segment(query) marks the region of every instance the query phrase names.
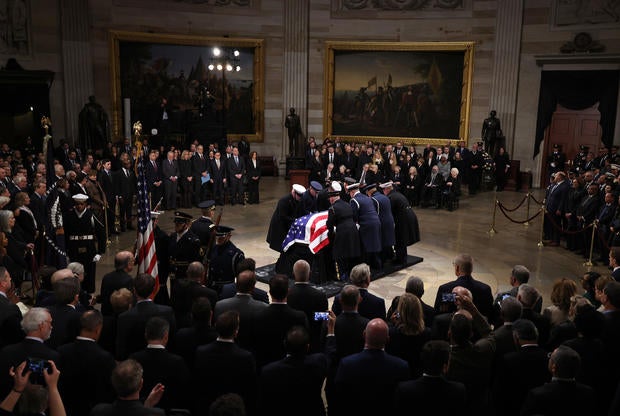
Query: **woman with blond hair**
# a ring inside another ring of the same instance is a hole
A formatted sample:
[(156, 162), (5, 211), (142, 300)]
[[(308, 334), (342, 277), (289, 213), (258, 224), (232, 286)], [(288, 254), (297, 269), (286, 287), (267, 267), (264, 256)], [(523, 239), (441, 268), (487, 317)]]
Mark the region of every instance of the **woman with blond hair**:
[(405, 360), (409, 363), (409, 367), (412, 378), (418, 377), (421, 373), (420, 353), (425, 343), (430, 340), (430, 329), (425, 327), (422, 306), (418, 297), (410, 293), (406, 293), (400, 296), (396, 310), (390, 318), (391, 322), (389, 330), (390, 341), (386, 347), (386, 351)]
[(187, 150), (183, 150), (179, 162), (178, 160), (180, 178), (179, 182), (181, 194), (181, 198), (180, 202), (181, 208), (192, 208), (192, 194), (194, 186), (190, 156), (190, 152)]
[(569, 316), (569, 312), (571, 304), (571, 297), (577, 294), (578, 290), (577, 284), (572, 280), (566, 278), (562, 278), (555, 281), (553, 285), (550, 297), (551, 299), (552, 305), (546, 308), (543, 313), (550, 321), (552, 326), (558, 325), (558, 324), (567, 320)]

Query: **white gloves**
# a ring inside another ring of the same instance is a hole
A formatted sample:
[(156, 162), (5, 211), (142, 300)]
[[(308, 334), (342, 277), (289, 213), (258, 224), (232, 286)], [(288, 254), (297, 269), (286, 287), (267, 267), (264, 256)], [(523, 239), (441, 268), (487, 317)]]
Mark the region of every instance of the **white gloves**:
[(94, 259), (91, 261), (96, 262), (100, 261), (100, 260), (102, 256), (100, 254), (96, 254), (93, 258)]

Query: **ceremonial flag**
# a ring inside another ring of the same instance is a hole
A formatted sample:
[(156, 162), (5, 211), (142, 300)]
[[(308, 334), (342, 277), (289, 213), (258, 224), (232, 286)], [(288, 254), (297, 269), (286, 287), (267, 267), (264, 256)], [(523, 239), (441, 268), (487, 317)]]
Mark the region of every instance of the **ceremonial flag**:
[(369, 80), (368, 83), (368, 88), (370, 88), (372, 86), (377, 84), (377, 76), (375, 76)]
[(145, 273), (149, 274), (155, 278), (155, 287), (153, 292), (150, 297), (152, 300), (158, 292), (160, 285), (158, 271), (157, 259), (153, 226), (151, 219), (151, 214), (144, 161), (144, 154), (138, 157), (137, 169), (138, 173), (137, 181), (138, 193), (137, 201), (138, 211), (138, 234), (137, 238), (138, 266), (138, 273)]
[(294, 243), (307, 244), (310, 250), (314, 255), (324, 247), (329, 244), (327, 224), (328, 211), (323, 211), (314, 214), (310, 214), (296, 219), (290, 228), (282, 245), (283, 251), (287, 251)]

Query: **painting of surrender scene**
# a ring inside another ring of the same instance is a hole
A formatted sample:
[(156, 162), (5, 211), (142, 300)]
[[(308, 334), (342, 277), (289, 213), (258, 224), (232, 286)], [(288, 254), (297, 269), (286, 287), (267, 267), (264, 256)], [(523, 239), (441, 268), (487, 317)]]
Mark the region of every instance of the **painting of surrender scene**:
[(330, 133), (335, 136), (364, 136), (457, 139), (462, 136), (462, 122), (469, 98), (465, 95), (464, 81), (468, 83), (464, 69), (464, 51), (374, 50), (334, 50), (333, 65), (332, 129)]

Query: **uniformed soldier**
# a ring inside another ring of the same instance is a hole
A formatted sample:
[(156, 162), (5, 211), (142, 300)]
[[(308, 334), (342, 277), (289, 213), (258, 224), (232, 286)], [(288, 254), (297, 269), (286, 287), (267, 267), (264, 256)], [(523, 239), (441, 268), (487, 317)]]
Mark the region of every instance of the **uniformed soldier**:
[[(174, 274), (175, 279), (185, 278), (187, 268), (192, 261), (201, 261), (200, 254), (200, 239), (189, 229), (191, 224), (192, 216), (186, 213), (176, 210), (174, 218), (175, 231), (170, 237), (169, 253), (170, 255), (170, 272)], [(172, 297), (174, 297), (174, 283), (172, 286)]]
[(573, 161), (573, 169), (575, 169), (579, 174), (583, 173), (585, 167), (588, 151), (589, 153), (589, 147), (582, 145), (580, 145), (580, 151), (575, 157)]
[(236, 247), (230, 240), (231, 234), (234, 229), (230, 227), (219, 225), (216, 229), (216, 244), (212, 249), (210, 254), (209, 269), (209, 277), (208, 286), (220, 293), (222, 287), (226, 284), (234, 282), (237, 274), (237, 265), (245, 258), (243, 251)]
[(282, 244), (289, 230), (295, 219), (304, 215), (303, 207), (301, 202), (301, 198), (306, 189), (305, 187), (299, 184), (293, 184), (290, 194), (286, 195), (279, 200), (271, 219), (266, 240), (269, 244), (270, 248), (275, 251), (282, 252)]
[(361, 252), (360, 248), (359, 233), (353, 220), (353, 214), (351, 205), (341, 199), (341, 193), (343, 188), (338, 182), (333, 181), (329, 193), (329, 198), (331, 205), (328, 211), (327, 227), (329, 231), (329, 237), (334, 259), (336, 262), (340, 279), (347, 282), (351, 268), (358, 263)]
[(393, 247), (395, 243), (395, 225), (389, 198), (385, 195), (377, 190), (376, 182), (365, 186), (361, 191), (371, 198), (377, 211), (381, 224), (381, 238), (382, 250), (381, 259), (383, 263), (393, 258), (394, 254)]
[(87, 293), (91, 294), (95, 292), (95, 282), (96, 264), (101, 258), (106, 249), (106, 238), (104, 225), (101, 223), (87, 206), (88, 196), (83, 194), (77, 194), (72, 197), (74, 201), (74, 208), (63, 215), (63, 219), (65, 234), (65, 238), (68, 256), (72, 262), (80, 262), (84, 267), (84, 275), (83, 288)]
[(407, 246), (414, 244), (420, 240), (419, 224), (417, 218), (406, 197), (402, 194), (394, 189), (392, 180), (379, 185), (383, 192), (390, 200), (392, 212), (395, 224), (395, 255), (394, 264), (405, 264), (407, 259)]
[(199, 203), (198, 206), (202, 212), (202, 216), (192, 223), (190, 230), (192, 232), (200, 239), (200, 255), (203, 259), (207, 253), (207, 248), (215, 231), (215, 225), (213, 219), (215, 208), (215, 200), (207, 200)]
[(557, 143), (553, 145), (553, 153), (548, 156), (548, 170), (549, 176), (556, 172), (560, 171), (564, 171), (565, 167), (566, 158), (565, 154), (561, 151), (560, 147)]
[(310, 185), (307, 189), (302, 195), (302, 204), (304, 211), (304, 215), (314, 213), (318, 211), (317, 204), (317, 199), (320, 191), (324, 190), (322, 186), (319, 182), (314, 181), (310, 181)]
[(381, 237), (381, 224), (378, 213), (372, 200), (367, 195), (363, 194), (359, 191), (360, 183), (354, 183), (347, 186), (347, 190), (350, 197), (350, 203), (353, 213), (353, 219), (358, 226), (362, 251), (363, 261), (367, 263), (374, 269), (381, 270), (380, 254), (382, 250)]

